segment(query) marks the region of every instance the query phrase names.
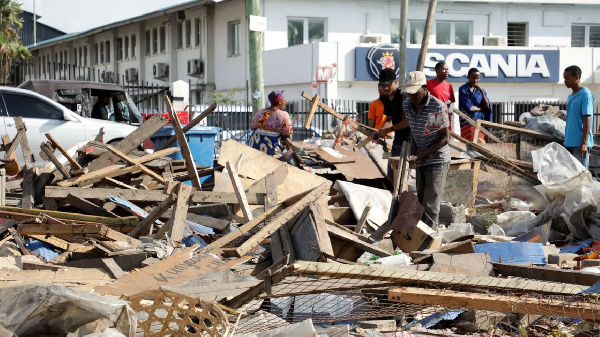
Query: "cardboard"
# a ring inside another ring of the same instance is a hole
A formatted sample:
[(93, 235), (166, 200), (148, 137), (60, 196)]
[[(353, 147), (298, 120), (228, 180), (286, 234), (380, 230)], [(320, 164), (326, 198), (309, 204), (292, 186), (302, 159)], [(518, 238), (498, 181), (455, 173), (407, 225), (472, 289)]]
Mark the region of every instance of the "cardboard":
[(394, 246), (399, 248), (404, 252), (409, 252), (428, 249), (440, 249), (442, 242), (442, 236), (433, 237), (436, 233), (433, 229), (423, 222), (419, 221), (413, 233), (409, 234), (396, 231), (393, 231), (391, 236)]

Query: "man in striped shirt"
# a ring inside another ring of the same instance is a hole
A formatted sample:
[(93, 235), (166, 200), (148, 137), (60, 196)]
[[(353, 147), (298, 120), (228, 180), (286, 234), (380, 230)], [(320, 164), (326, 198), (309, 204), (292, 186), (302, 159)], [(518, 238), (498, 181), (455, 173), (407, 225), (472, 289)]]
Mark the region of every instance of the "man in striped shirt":
[(445, 112), (446, 107), (444, 103), (430, 94), (427, 90), (426, 78), (423, 72), (414, 71), (407, 74), (402, 89), (402, 93), (406, 93), (408, 98), (404, 100), (404, 110), (408, 119), (411, 130), (413, 155), (409, 158), (409, 162), (416, 164), (416, 174), (417, 196), (419, 202), (425, 209), (423, 216), (423, 221), (433, 228), (437, 228), (440, 205), (443, 198), (445, 183), (450, 161), (450, 152), (448, 144), (449, 133), (448, 129), (449, 121)]

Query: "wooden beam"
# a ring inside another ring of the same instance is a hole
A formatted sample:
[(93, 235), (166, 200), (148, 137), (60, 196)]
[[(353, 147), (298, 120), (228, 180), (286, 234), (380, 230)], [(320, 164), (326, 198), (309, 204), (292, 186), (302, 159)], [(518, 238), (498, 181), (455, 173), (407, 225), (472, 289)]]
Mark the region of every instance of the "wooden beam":
[(275, 174), (273, 172), (266, 174), (264, 182), (266, 192), (265, 203), (265, 210), (267, 210), (274, 207), (278, 204), (277, 185)]
[(105, 269), (116, 279), (118, 279), (124, 275), (125, 275), (125, 273), (114, 260), (113, 258), (104, 258), (100, 260), (104, 266), (104, 270)]
[(51, 148), (47, 143), (42, 143), (40, 146), (40, 150), (45, 154), (49, 161), (51, 161), (54, 165), (57, 171), (62, 175), (64, 179), (68, 179), (72, 177), (69, 173), (55, 156), (52, 149)]
[(558, 139), (550, 135), (542, 133), (532, 130), (512, 126), (503, 124), (500, 124), (482, 120), (480, 125), (484, 128), (487, 127), (491, 127), (495, 129), (501, 129), (499, 130), (509, 131), (528, 136), (534, 138), (538, 138), (550, 141), (560, 142)]
[(237, 171), (233, 165), (228, 161), (227, 161), (226, 165), (233, 187), (235, 193), (244, 216), (244, 222), (248, 222), (254, 218), (247, 199), (240, 179), (239, 178)]
[(313, 96), (307, 116), (304, 124), (304, 128), (308, 130), (309, 129), (315, 114), (318, 106), (318, 102), (320, 102), (320, 97), (317, 93), (317, 95)]
[(35, 160), (30, 148), (26, 133), (27, 129), (25, 125), (21, 116), (14, 118), (17, 130), (19, 133), (23, 133), (22, 137), (20, 140), (21, 149), (23, 154), (25, 165), (28, 168), (32, 169), (34, 166), (34, 162)]
[(125, 226), (134, 226), (138, 224), (138, 221), (125, 218), (116, 218), (96, 216), (65, 212), (45, 210), (35, 209), (27, 209), (19, 207), (4, 206), (0, 206), (0, 216), (10, 218), (16, 214), (22, 214), (30, 217), (36, 217), (45, 214), (53, 218), (71, 220), (94, 223), (100, 223), (108, 225)]
[(259, 244), (263, 240), (268, 237), (281, 226), (289, 221), (298, 213), (324, 193), (329, 190), (329, 184), (323, 183), (312, 190), (296, 203), (286, 209), (278, 215), (270, 222), (263, 227), (255, 234), (237, 248), (235, 250), (237, 256), (243, 256)]
[(176, 193), (177, 197), (172, 217), (167, 222), (155, 235), (155, 239), (160, 239), (168, 230), (169, 236), (174, 242), (182, 242), (186, 218), (189, 199), (193, 189), (193, 187), (179, 182)]
[[(459, 115), (459, 116), (465, 120), (472, 126), (476, 128), (477, 128), (477, 123), (471, 118), (467, 115), (461, 111), (455, 108), (454, 107), (453, 111)], [(499, 139), (490, 132), (484, 128), (481, 128), (480, 131), (484, 133), (487, 137), (495, 142), (500, 143), (504, 143), (503, 141)], [(474, 140), (478, 138), (478, 134), (475, 134), (474, 139)]]
[(150, 176), (151, 177), (164, 184), (165, 182), (164, 178), (140, 163), (136, 163), (133, 159), (129, 157), (125, 154), (112, 146), (108, 145), (107, 144), (107, 149), (111, 152), (119, 157), (129, 164), (135, 166), (136, 166), (145, 174)]
[[(46, 197), (58, 199), (64, 199), (69, 194), (71, 194), (88, 199), (99, 199), (104, 200), (110, 196), (117, 196), (132, 202), (162, 202), (166, 197), (162, 191), (156, 190), (142, 190), (120, 189), (96, 187), (92, 188), (69, 187), (53, 186), (47, 186), (45, 192)], [(205, 191), (194, 191), (191, 198), (191, 203), (212, 203), (237, 204), (238, 201), (234, 193)], [(250, 204), (256, 204), (258, 200), (257, 195), (247, 195)]]
[(152, 224), (168, 209), (175, 203), (176, 196), (174, 193), (170, 193), (161, 203), (152, 210), (148, 216), (141, 221), (129, 234), (131, 236), (135, 238), (139, 238), (144, 230), (148, 228)]
[(518, 265), (502, 263), (492, 263), (497, 274), (501, 274), (504, 278), (510, 276), (546, 281), (575, 284), (586, 286), (591, 286), (600, 281), (600, 275), (595, 273), (590, 273), (582, 271), (559, 269), (547, 267)]
[(33, 209), (35, 205), (35, 199), (34, 201), (35, 193), (35, 187), (34, 183), (35, 177), (35, 170), (31, 167), (25, 165), (25, 169), (23, 173), (21, 207), (29, 209)]
[(109, 217), (119, 218), (117, 215), (85, 199), (70, 194), (65, 198), (64, 203), (68, 203), (77, 208), (91, 215)]
[[(214, 103), (210, 106), (203, 112), (198, 116), (193, 119), (189, 124), (184, 127), (183, 128), (183, 132), (185, 133), (192, 129), (195, 126), (201, 121), (213, 112), (217, 107), (217, 105), (218, 104)], [(162, 150), (167, 148), (177, 141), (177, 140), (176, 136), (172, 136), (168, 141), (163, 144), (159, 150)]]
[(525, 279), (506, 279), (482, 276), (478, 277), (447, 273), (411, 270), (403, 270), (392, 268), (369, 266), (332, 264), (328, 263), (296, 261), (292, 266), (293, 272), (298, 273), (341, 278), (364, 279), (399, 282), (417, 282), (421, 284), (430, 284), (435, 286), (485, 289), (501, 289), (509, 291), (518, 291), (535, 292), (551, 294), (574, 295), (580, 293), (588, 287), (576, 285), (537, 281)]
[(513, 295), (485, 294), (469, 292), (462, 292), (445, 289), (431, 289), (408, 287), (402, 287), (388, 291), (388, 300), (392, 302), (419, 304), (430, 306), (438, 306), (452, 308), (462, 308), (534, 315), (567, 317), (595, 321), (600, 317), (600, 304), (592, 302), (568, 301), (561, 299), (526, 297), (522, 295)]
[(182, 128), (179, 120), (176, 114), (173, 110), (171, 103), (167, 95), (163, 96), (163, 100), (165, 103), (170, 117), (174, 132), (181, 149), (182, 156), (185, 160), (186, 164), (186, 168), (193, 186), (198, 190), (202, 190), (200, 179), (197, 171), (196, 164), (186, 139), (185, 134)]
[(58, 149), (61, 154), (68, 160), (72, 167), (76, 170), (78, 170), (82, 168), (77, 161), (75, 161), (61, 145), (54, 139), (50, 133), (46, 133), (45, 135), (46, 137), (50, 142), (54, 148)]
[(371, 209), (371, 205), (366, 205), (360, 218), (358, 221), (354, 231), (357, 233), (361, 233), (362, 229), (363, 229), (367, 221), (367, 219)]
[[(115, 148), (126, 154), (137, 148), (138, 146), (164, 126), (168, 124), (168, 119), (160, 114), (156, 114), (138, 127), (117, 144)], [(95, 171), (106, 166), (113, 164), (118, 160), (117, 156), (110, 152), (106, 152), (96, 159), (91, 162), (87, 167), (90, 172)]]
[(8, 147), (5, 151), (5, 158), (6, 160), (10, 159), (11, 155), (13, 155), (23, 136), (23, 132), (18, 132), (15, 136), (15, 137), (11, 142), (10, 140), (10, 136), (8, 135), (4, 135), (7, 137), (4, 143), (5, 149), (8, 145)]
[(126, 174), (135, 172), (140, 171), (139, 167), (135, 166), (128, 166), (118, 164), (120, 165), (110, 165), (94, 171), (90, 171), (90, 172), (77, 177), (74, 177), (63, 181), (57, 182), (59, 186), (67, 187), (76, 185), (83, 186), (91, 184), (99, 181), (106, 178), (110, 178), (115, 177)]
[(349, 233), (335, 226), (328, 225), (327, 229), (329, 233), (332, 237), (336, 237), (353, 246), (359, 249), (373, 254), (380, 257), (386, 257), (392, 255), (384, 250), (360, 239), (355, 236), (355, 233)]

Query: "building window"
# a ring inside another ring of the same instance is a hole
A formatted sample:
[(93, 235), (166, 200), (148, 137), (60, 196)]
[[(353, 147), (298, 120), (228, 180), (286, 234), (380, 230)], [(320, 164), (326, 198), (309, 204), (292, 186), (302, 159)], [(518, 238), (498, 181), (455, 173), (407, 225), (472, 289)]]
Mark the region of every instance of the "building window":
[(119, 61), (123, 59), (123, 39), (119, 37), (116, 41), (117, 45), (116, 47), (117, 49), (117, 56), (116, 56)]
[(83, 58), (83, 51), (82, 47), (79, 47), (79, 60), (78, 64), (81, 66), (82, 66), (84, 61)]
[(132, 35), (131, 36), (131, 58), (135, 58), (136, 54), (136, 35), (134, 34)]
[(201, 41), (201, 21), (198, 17), (196, 20), (195, 18), (195, 46), (199, 46)]
[(191, 46), (192, 31), (191, 30), (191, 19), (190, 21), (189, 19), (185, 21), (185, 25), (186, 43), (186, 48), (190, 48)]
[(78, 63), (77, 62), (78, 57), (77, 48), (74, 48), (73, 51), (73, 61), (72, 63), (75, 67)]
[(151, 53), (151, 34), (149, 30), (145, 31), (145, 52), (146, 56), (149, 56)]
[(390, 33), (391, 39), (391, 43), (400, 43), (400, 38), (399, 40), (400, 32), (400, 20), (398, 19), (392, 19), (390, 23), (390, 29), (391, 29)]
[(105, 43), (106, 47), (105, 46), (106, 52), (106, 63), (110, 63), (111, 62), (110, 57), (110, 41), (106, 41)]
[(125, 59), (129, 59), (129, 41), (129, 36), (125, 36), (124, 39), (124, 57)]
[(161, 53), (165, 53), (166, 49), (166, 30), (165, 26), (161, 26), (160, 29), (160, 51)]
[(236, 56), (240, 56), (240, 21), (239, 20), (233, 21), (228, 22), (228, 57)]
[(318, 42), (325, 42), (325, 19), (301, 18), (288, 18), (288, 46), (290, 47), (296, 45)]
[(470, 23), (466, 22), (442, 22), (438, 21), (436, 24), (436, 44), (447, 45), (469, 45), (470, 39)]
[(412, 44), (421, 44), (424, 32), (425, 21), (409, 21), (408, 23), (409, 43)]
[(177, 23), (177, 49), (179, 49), (183, 48), (183, 22), (179, 21)]
[(571, 47), (600, 47), (600, 25), (573, 25), (571, 28)]
[(100, 64), (103, 64), (104, 62), (104, 43), (101, 43), (99, 44), (100, 48)]
[(153, 28), (152, 33), (152, 52), (153, 54), (157, 54), (158, 52), (158, 30), (157, 28)]
[(507, 46), (527, 46), (527, 23), (507, 23)]
[(87, 46), (84, 46), (83, 49), (83, 65), (86, 66), (87, 66), (88, 63), (87, 58), (88, 51)]

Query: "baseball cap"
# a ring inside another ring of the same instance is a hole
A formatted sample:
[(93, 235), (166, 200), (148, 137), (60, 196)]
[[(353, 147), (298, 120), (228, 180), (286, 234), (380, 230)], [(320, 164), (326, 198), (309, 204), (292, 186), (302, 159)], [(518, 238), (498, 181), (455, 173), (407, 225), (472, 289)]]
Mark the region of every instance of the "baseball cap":
[(402, 93), (415, 94), (422, 86), (426, 85), (426, 78), (423, 72), (419, 71), (413, 71), (408, 73), (404, 81), (402, 88)]
[(383, 68), (379, 74), (379, 86), (390, 86), (397, 77), (395, 72), (394, 70), (389, 68), (385, 68), (384, 70)]

